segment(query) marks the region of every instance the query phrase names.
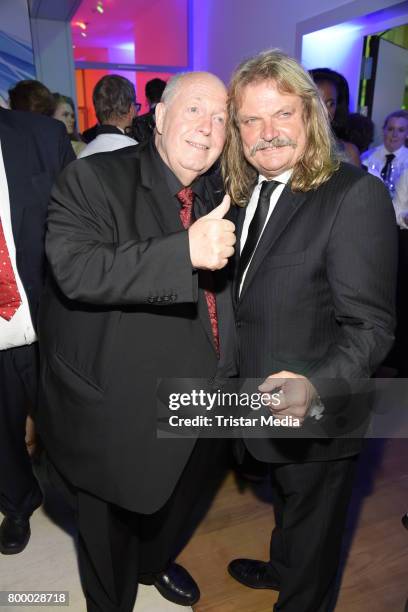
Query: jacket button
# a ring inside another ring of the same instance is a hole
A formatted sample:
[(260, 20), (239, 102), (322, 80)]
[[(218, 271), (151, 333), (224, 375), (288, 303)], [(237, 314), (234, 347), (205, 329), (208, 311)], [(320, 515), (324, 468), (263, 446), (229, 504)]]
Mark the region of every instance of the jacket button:
[(235, 324), (236, 326), (236, 328), (241, 328), (242, 324), (242, 321), (238, 320), (237, 320)]

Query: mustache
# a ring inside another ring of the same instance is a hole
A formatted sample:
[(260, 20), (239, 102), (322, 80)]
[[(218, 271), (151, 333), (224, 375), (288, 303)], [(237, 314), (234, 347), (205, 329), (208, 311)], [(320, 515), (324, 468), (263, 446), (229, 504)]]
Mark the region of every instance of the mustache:
[(250, 155), (253, 156), (255, 155), (257, 151), (263, 150), (269, 148), (278, 148), (286, 146), (290, 146), (296, 149), (297, 145), (297, 142), (289, 138), (285, 137), (276, 137), (272, 139), (267, 141), (262, 139), (257, 141), (250, 149)]

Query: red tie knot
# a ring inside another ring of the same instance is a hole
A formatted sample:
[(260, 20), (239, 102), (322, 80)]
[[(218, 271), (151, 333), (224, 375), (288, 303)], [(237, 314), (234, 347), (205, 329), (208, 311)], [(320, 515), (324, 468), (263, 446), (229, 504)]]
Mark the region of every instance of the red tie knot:
[(185, 187), (178, 192), (177, 195), (178, 200), (179, 200), (183, 207), (190, 208), (192, 207), (194, 199), (194, 193), (191, 187)]
[(191, 187), (186, 187), (177, 192), (177, 197), (181, 204), (180, 215), (180, 219), (185, 229), (189, 228), (192, 222), (192, 209), (193, 205), (194, 195), (193, 191)]

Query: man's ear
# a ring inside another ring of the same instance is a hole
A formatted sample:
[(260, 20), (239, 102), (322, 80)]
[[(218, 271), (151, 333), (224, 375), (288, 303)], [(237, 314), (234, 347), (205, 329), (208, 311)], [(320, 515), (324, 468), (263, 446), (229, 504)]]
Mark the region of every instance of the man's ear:
[(155, 110), (155, 115), (156, 129), (159, 134), (162, 134), (163, 124), (166, 111), (165, 103), (160, 102), (156, 105)]

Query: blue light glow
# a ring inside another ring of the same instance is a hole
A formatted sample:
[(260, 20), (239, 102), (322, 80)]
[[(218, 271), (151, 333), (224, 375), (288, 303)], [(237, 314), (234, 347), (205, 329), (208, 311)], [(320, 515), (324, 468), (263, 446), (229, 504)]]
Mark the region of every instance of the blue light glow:
[(116, 48), (126, 51), (133, 51), (134, 53), (135, 47), (135, 43), (133, 42), (126, 42), (128, 43), (123, 43), (115, 45)]

